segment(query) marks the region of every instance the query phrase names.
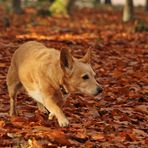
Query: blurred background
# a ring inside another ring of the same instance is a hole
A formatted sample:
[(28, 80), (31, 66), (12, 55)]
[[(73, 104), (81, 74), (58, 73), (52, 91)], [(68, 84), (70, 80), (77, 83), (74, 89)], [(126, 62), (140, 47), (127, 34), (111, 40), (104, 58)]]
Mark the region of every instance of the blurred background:
[[(135, 14), (138, 12), (144, 12), (144, 13), (148, 11), (148, 0), (0, 0), (0, 13), (3, 13), (1, 18), (0, 20), (6, 27), (9, 26), (11, 21), (7, 14), (16, 14), (18, 15), (27, 14), (33, 18), (33, 17), (38, 16), (44, 17), (53, 16), (59, 16), (70, 17), (76, 15), (79, 10), (86, 9), (84, 10), (90, 9), (102, 11), (115, 11), (121, 15), (120, 21), (124, 22), (128, 22), (134, 20), (138, 20), (135, 24), (138, 24), (138, 28), (140, 25), (140, 31), (142, 27), (145, 30), (147, 30), (147, 26), (145, 22), (141, 21), (142, 17)], [(111, 15), (107, 16), (111, 18)], [(140, 18), (140, 22), (139, 19), (139, 17)], [(5, 13), (6, 15), (3, 14)]]
[(35, 7), (35, 8), (44, 10), (44, 12), (48, 10), (51, 13), (49, 14), (60, 13), (66, 13), (66, 8), (69, 12), (74, 7), (82, 8), (87, 7), (93, 7), (97, 8), (104, 7), (104, 5), (110, 5), (114, 6), (119, 7), (119, 8), (127, 3), (133, 3), (134, 6), (143, 7), (144, 7), (146, 11), (148, 8), (148, 0), (0, 0), (0, 4), (2, 8), (9, 12), (22, 13), (24, 8), (29, 7)]

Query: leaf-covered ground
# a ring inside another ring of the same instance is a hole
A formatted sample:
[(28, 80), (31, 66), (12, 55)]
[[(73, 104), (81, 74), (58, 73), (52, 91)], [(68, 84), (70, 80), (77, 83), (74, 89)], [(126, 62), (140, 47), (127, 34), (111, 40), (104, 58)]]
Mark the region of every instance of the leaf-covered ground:
[[(147, 132), (148, 126), (148, 103), (147, 101), (148, 95), (148, 36), (147, 32), (134, 32), (135, 22), (132, 22), (123, 24), (121, 20), (122, 16), (121, 12), (109, 10), (91, 10), (89, 9), (77, 10), (72, 17), (49, 17), (43, 18), (35, 16), (36, 11), (33, 9), (26, 9), (26, 14), (18, 16), (13, 14), (6, 14), (1, 5), (0, 9), (1, 13), (0, 24), (0, 147), (15, 147), (19, 146), (26, 147), (33, 147), (37, 148), (44, 147), (55, 147), (59, 146), (72, 147), (85, 147), (89, 148), (93, 147), (112, 148), (117, 147), (122, 148), (146, 148), (148, 144), (148, 136)], [(18, 95), (17, 110), (20, 116), (14, 117), (10, 117), (8, 113), (9, 109), (9, 99), (6, 84), (6, 75), (12, 55), (18, 46), (28, 40), (36, 40), (40, 41), (49, 47), (53, 47), (58, 49), (65, 48), (72, 50), (72, 52), (76, 57), (80, 57), (85, 53), (87, 48), (92, 48), (92, 65), (97, 75), (97, 79), (103, 87), (104, 91), (100, 96), (96, 97), (80, 96), (72, 94), (64, 106), (63, 109), (70, 122), (70, 126), (66, 128), (60, 128), (57, 123), (57, 120), (48, 121), (47, 116), (37, 110), (36, 103), (23, 92)], [(144, 21), (148, 21), (147, 13), (137, 11), (136, 16)]]

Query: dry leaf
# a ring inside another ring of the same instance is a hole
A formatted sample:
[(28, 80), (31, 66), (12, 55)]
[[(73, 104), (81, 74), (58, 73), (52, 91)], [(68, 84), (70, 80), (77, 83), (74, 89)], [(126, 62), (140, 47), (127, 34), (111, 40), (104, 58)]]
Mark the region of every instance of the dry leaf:
[(101, 140), (105, 138), (103, 134), (99, 133), (96, 134), (91, 136), (92, 139), (95, 140)]
[(4, 127), (5, 125), (5, 121), (1, 120), (0, 121), (0, 128)]

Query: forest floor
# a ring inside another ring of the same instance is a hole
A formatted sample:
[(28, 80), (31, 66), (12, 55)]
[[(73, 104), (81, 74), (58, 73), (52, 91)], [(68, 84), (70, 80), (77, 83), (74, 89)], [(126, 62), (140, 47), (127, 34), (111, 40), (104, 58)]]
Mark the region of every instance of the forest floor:
[[(148, 144), (148, 99), (148, 71), (148, 35), (146, 31), (140, 32), (135, 32), (134, 29), (137, 24), (136, 20), (126, 24), (121, 21), (122, 13), (114, 10), (99, 10), (87, 9), (77, 10), (72, 17), (43, 17), (35, 16), (36, 10), (27, 8), (26, 13), (22, 15), (6, 14), (0, 6), (1, 15), (0, 22), (0, 147), (33, 147), (37, 148), (44, 147), (85, 147), (89, 148), (94, 147), (111, 148), (146, 148)], [(103, 93), (97, 97), (91, 97), (72, 94), (68, 99), (63, 108), (64, 112), (70, 121), (69, 127), (64, 128), (60, 128), (55, 118), (51, 121), (47, 120), (47, 116), (37, 110), (36, 103), (23, 92), (18, 95), (17, 108), (19, 116), (15, 117), (10, 117), (8, 113), (9, 111), (9, 98), (6, 85), (6, 76), (12, 55), (18, 46), (29, 40), (37, 40), (49, 47), (53, 47), (58, 49), (65, 48), (70, 49), (75, 57), (82, 57), (89, 47), (92, 51), (92, 66), (97, 75), (97, 79), (104, 89)], [(148, 18), (146, 12), (136, 12), (137, 19), (141, 19), (148, 22)]]

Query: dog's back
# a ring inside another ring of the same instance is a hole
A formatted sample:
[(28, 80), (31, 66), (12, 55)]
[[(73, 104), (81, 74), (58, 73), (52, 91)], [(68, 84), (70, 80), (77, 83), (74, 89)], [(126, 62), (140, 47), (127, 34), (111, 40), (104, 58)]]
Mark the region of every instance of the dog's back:
[(21, 65), (25, 66), (24, 65), (29, 63), (30, 67), (31, 65), (31, 63), (36, 62), (41, 62), (45, 61), (45, 58), (49, 58), (51, 60), (49, 61), (55, 62), (55, 60), (58, 60), (60, 53), (59, 55), (59, 51), (52, 48), (48, 48), (46, 47), (42, 44), (38, 42), (34, 41), (30, 41), (26, 43), (25, 43), (18, 48), (15, 52), (12, 59), (12, 62), (15, 62), (16, 66), (20, 67)]
[[(37, 77), (41, 74), (46, 77), (46, 73), (48, 72), (49, 77), (53, 78), (54, 81), (54, 76), (58, 76), (56, 75), (57, 74), (53, 75), (54, 71), (60, 70), (61, 76), (62, 74), (62, 70), (61, 72), (59, 65), (60, 67), (59, 60), (60, 56), (60, 52), (57, 50), (53, 48), (48, 48), (46, 47), (42, 44), (38, 42), (34, 41), (30, 41), (26, 43), (25, 43), (16, 50), (13, 56), (11, 66), (16, 69), (16, 71), (21, 82), (22, 81), (28, 81), (25, 79), (32, 79), (32, 81), (29, 80), (29, 82), (31, 82), (36, 79), (35, 77)], [(54, 85), (54, 82), (50, 82), (53, 83)], [(26, 76), (27, 73), (27, 78)], [(30, 78), (33, 77), (34, 77), (34, 78)], [(50, 81), (52, 81), (51, 79)]]

